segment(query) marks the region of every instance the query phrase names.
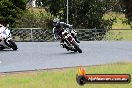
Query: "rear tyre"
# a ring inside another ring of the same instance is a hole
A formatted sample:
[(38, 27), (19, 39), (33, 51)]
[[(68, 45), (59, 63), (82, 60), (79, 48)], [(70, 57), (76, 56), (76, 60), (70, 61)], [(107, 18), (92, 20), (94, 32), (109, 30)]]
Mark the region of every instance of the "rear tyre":
[(0, 46), (0, 51), (3, 51), (1, 50), (6, 49), (2, 46)]
[(14, 51), (18, 49), (16, 43), (12, 40), (8, 40), (10, 46)]
[(73, 41), (72, 44), (76, 50), (80, 53), (82, 53), (82, 51), (79, 47), (75, 41)]

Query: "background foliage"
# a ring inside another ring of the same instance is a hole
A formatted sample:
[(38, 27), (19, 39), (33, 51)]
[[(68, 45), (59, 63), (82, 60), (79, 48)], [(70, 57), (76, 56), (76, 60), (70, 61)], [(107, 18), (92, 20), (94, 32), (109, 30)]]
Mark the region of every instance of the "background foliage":
[(131, 29), (132, 27), (132, 0), (120, 0), (120, 3), (122, 7), (123, 8), (127, 18), (128, 18), (127, 22), (130, 26), (131, 24)]
[[(69, 0), (69, 23), (72, 23), (74, 26), (74, 28), (99, 28), (97, 29), (104, 28), (109, 28), (107, 29), (111, 28), (111, 27), (113, 23), (116, 19), (114, 18), (115, 19), (104, 20), (103, 18), (103, 14), (104, 14), (109, 11), (121, 11), (121, 7), (119, 3), (119, 0)], [(66, 1), (68, 0), (37, 0), (38, 3), (40, 3), (36, 5), (41, 6), (47, 9), (47, 11), (48, 11), (56, 17), (60, 18), (61, 19), (66, 22)]]
[[(31, 0), (1, 0), (0, 3), (0, 21), (4, 21), (11, 24), (11, 27), (34, 27), (51, 28), (52, 23), (51, 25), (52, 20), (57, 17), (66, 22), (66, 1), (68, 0), (36, 0), (37, 9), (35, 8), (31, 11), (30, 9), (26, 7), (28, 2)], [(107, 29), (111, 29), (112, 25), (117, 21), (117, 18), (115, 17), (108, 19), (104, 19), (103, 15), (109, 12), (112, 12), (125, 13), (127, 18), (128, 18), (127, 22), (130, 24), (132, 18), (131, 13), (132, 13), (131, 6), (132, 1), (130, 0), (69, 0), (69, 23), (72, 24), (73, 24), (74, 28), (87, 28)], [(125, 20), (124, 22), (126, 22)]]
[(16, 0), (1, 0), (0, 3), (0, 21), (4, 21), (4, 22), (12, 24), (13, 23), (18, 19), (22, 16), (21, 15), (26, 8), (26, 4), (25, 0), (18, 0), (20, 1)]
[(17, 20), (15, 24), (14, 25), (19, 28), (46, 28), (44, 29), (49, 28), (51, 27), (50, 24), (51, 26), (50, 19), (51, 19), (54, 17), (49, 13), (44, 10), (40, 9), (36, 9), (38, 8), (34, 9), (30, 8), (31, 9), (27, 9), (29, 10), (24, 12), (26, 13), (20, 18), (22, 19)]

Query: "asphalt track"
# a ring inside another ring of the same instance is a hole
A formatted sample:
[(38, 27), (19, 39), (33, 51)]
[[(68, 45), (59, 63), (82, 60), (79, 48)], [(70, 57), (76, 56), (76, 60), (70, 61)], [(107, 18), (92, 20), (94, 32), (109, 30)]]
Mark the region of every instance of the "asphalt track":
[(132, 41), (81, 41), (80, 46), (83, 51), (83, 53), (75, 53), (62, 48), (59, 46), (59, 42), (17, 42), (18, 48), (19, 48), (18, 51), (7, 50), (1, 51), (0, 52), (0, 72), (7, 72), (18, 71), (35, 70), (44, 69), (61, 68), (66, 67), (81, 66), (79, 65), (86, 66), (97, 65), (111, 63), (121, 62), (132, 61)]

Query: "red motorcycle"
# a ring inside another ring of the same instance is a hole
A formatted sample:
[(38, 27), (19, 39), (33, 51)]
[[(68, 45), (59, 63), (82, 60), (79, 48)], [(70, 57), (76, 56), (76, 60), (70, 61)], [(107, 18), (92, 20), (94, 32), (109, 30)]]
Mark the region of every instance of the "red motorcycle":
[(70, 50), (75, 52), (79, 51), (77, 52), (82, 53), (82, 51), (79, 46), (79, 45), (76, 41), (72, 35), (69, 31), (70, 30), (66, 30), (66, 28), (62, 33), (62, 38), (64, 41), (64, 47), (68, 50)]

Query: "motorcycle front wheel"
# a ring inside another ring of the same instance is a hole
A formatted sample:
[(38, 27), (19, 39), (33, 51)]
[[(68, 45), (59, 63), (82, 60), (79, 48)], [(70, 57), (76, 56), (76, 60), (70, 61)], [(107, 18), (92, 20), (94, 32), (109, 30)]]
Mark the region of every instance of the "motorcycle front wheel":
[(73, 41), (72, 44), (76, 50), (80, 53), (82, 53), (82, 51), (75, 41)]

